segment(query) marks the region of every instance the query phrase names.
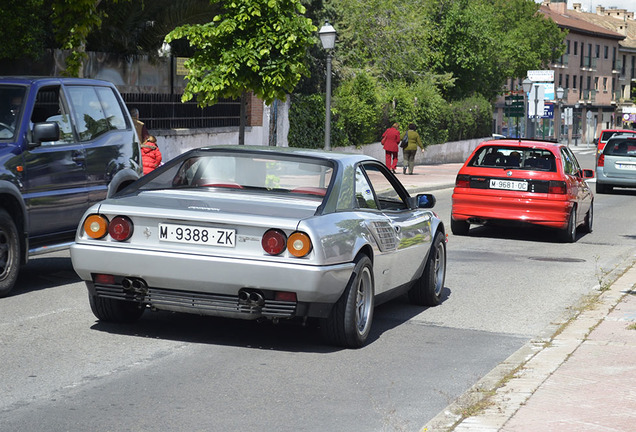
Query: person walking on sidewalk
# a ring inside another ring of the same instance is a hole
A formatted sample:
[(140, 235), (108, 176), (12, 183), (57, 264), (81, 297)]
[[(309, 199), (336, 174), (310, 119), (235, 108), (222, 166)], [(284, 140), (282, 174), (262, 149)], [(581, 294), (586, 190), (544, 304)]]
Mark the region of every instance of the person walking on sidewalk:
[(408, 127), (408, 131), (406, 132), (408, 135), (408, 142), (407, 146), (403, 150), (403, 174), (407, 174), (407, 168), (409, 176), (413, 174), (414, 165), (415, 157), (418, 147), (424, 152), (424, 147), (421, 140), (420, 136), (416, 130), (416, 124), (410, 123)]
[(400, 138), (400, 134), (398, 129), (399, 125), (396, 123), (392, 123), (394, 124), (390, 127), (383, 133), (381, 142), (385, 151), (385, 163), (388, 168), (395, 174), (398, 161), (398, 154)]
[(145, 142), (141, 146), (143, 169), (143, 174), (145, 175), (149, 173), (161, 165), (162, 159), (162, 155), (157, 145), (155, 136), (149, 135)]

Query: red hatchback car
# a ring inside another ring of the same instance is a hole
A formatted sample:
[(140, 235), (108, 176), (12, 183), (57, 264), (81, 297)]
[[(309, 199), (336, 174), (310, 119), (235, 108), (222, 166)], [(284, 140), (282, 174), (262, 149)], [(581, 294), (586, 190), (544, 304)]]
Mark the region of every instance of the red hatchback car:
[(594, 177), (594, 171), (581, 168), (575, 156), (567, 146), (552, 142), (518, 139), (483, 141), (474, 151), (458, 173), (452, 198), (451, 231), (456, 235), (467, 235), (471, 224), (498, 223), (525, 223), (558, 229), (560, 240), (573, 243), (576, 239), (576, 229), (581, 225), (584, 232), (592, 232), (594, 195), (585, 180)]

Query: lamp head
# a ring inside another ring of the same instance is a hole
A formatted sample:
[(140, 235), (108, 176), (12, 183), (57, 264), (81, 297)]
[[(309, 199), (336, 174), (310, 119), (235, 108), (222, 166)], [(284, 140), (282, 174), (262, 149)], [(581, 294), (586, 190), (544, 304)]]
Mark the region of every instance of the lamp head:
[(332, 25), (331, 26), (327, 20), (319, 31), (319, 36), (324, 49), (329, 50), (333, 49), (335, 47), (336, 31)]

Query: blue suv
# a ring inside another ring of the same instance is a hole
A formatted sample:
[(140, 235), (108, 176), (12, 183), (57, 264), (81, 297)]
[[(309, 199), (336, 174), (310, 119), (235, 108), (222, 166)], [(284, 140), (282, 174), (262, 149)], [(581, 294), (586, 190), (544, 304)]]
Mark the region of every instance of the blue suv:
[(0, 297), (6, 296), (15, 284), (20, 268), (31, 256), (68, 247), (73, 240), (82, 215), (92, 204), (111, 196), (140, 177), (142, 173), (139, 139), (129, 113), (117, 89), (109, 82), (87, 79), (67, 78), (0, 77)]

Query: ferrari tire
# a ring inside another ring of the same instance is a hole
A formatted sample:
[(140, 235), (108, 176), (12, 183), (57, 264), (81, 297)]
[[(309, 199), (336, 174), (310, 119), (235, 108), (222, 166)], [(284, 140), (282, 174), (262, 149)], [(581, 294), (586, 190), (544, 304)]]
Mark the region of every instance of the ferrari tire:
[(89, 294), (89, 301), (92, 312), (100, 321), (118, 323), (131, 323), (136, 321), (141, 317), (144, 312), (144, 307), (138, 303), (101, 297), (95, 295)]
[(369, 335), (372, 323), (374, 304), (374, 282), (372, 262), (366, 255), (361, 255), (356, 259), (353, 273), (341, 297), (333, 307), (329, 317), (321, 320), (321, 331), (326, 341), (331, 344), (349, 348), (358, 348), (364, 345)]
[(585, 221), (582, 227), (582, 232), (587, 233), (591, 233), (593, 230), (593, 202), (592, 202), (588, 211), (585, 217)]
[(577, 208), (573, 207), (568, 217), (568, 223), (565, 229), (560, 231), (560, 238), (562, 242), (567, 243), (571, 243), (575, 242), (576, 238), (576, 209)]
[(0, 209), (0, 297), (4, 297), (8, 295), (16, 283), (20, 268), (21, 247), (17, 228), (13, 220), (5, 210)]
[(408, 297), (411, 303), (422, 306), (436, 306), (441, 304), (444, 285), (445, 281), (446, 261), (446, 246), (445, 237), (442, 232), (437, 232), (430, 250), (422, 276), (418, 279), (408, 292)]
[(470, 224), (466, 221), (459, 220), (455, 220), (451, 218), (451, 232), (455, 235), (460, 236), (464, 236), (468, 234), (470, 228)]

